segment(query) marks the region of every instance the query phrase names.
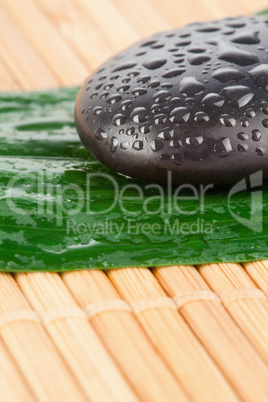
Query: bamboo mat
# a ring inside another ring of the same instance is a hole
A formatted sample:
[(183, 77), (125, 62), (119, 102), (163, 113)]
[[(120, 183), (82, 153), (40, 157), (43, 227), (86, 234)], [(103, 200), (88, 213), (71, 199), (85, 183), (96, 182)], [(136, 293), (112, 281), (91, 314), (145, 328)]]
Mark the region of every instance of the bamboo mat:
[[(187, 266), (173, 266), (155, 269), (141, 268), (113, 270), (106, 273), (101, 271), (79, 271), (62, 274), (48, 273), (16, 274), (0, 274), (0, 402), (25, 401), (153, 401), (196, 401), (200, 402), (231, 401), (268, 401), (268, 260), (244, 264), (214, 264), (197, 267)], [(186, 0), (0, 0), (0, 90), (29, 90), (81, 84), (85, 77), (109, 57), (137, 40), (159, 31), (186, 24), (198, 20), (210, 20), (234, 15), (254, 13), (268, 7), (266, 0)]]

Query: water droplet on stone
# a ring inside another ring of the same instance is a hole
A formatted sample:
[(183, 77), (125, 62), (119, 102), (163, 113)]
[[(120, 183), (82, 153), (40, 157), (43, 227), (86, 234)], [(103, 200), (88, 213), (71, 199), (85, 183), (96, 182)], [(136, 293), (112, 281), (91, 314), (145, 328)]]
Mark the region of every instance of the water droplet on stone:
[(165, 78), (171, 78), (176, 77), (184, 73), (186, 70), (182, 68), (177, 68), (179, 69), (173, 68), (175, 69), (171, 69), (163, 74), (162, 77)]
[(126, 134), (129, 136), (133, 135), (135, 132), (135, 128), (134, 127), (130, 127), (132, 128), (128, 128), (126, 131)]
[(140, 133), (143, 134), (147, 134), (149, 131), (150, 133), (151, 125), (150, 123), (146, 123), (142, 125), (139, 128)]
[(262, 101), (261, 106), (261, 110), (264, 114), (268, 114), (268, 102)]
[(132, 92), (135, 96), (139, 96), (144, 95), (147, 93), (147, 90), (143, 88), (134, 88), (132, 91)]
[(184, 59), (183, 58), (180, 58), (173, 61), (175, 62), (173, 63), (180, 64), (184, 62)]
[(165, 140), (170, 140), (172, 139), (174, 134), (174, 130), (170, 130), (169, 128), (164, 128), (163, 130), (158, 133), (158, 137)]
[(96, 92), (92, 93), (89, 97), (91, 99), (93, 99), (97, 97), (98, 96), (98, 92)]
[(164, 89), (168, 89), (173, 87), (173, 84), (169, 83), (165, 83), (161, 84), (161, 87)]
[(202, 136), (199, 136), (195, 137), (190, 137), (186, 138), (186, 144), (192, 145), (195, 146), (201, 145), (203, 142), (203, 138)]
[(234, 127), (236, 123), (236, 119), (231, 116), (227, 114), (223, 114), (222, 116), (221, 114), (220, 120), (223, 125), (227, 127)]
[(237, 85), (233, 86), (225, 87), (223, 90), (231, 105), (237, 107), (242, 107), (248, 104), (253, 97), (254, 95), (249, 87), (244, 86), (240, 85)]
[(249, 44), (256, 44), (260, 43), (260, 41), (258, 37), (259, 32), (258, 31), (252, 32), (254, 31), (244, 31), (234, 36), (231, 41), (235, 43), (251, 45)]
[(156, 102), (163, 102), (168, 101), (171, 97), (171, 96), (170, 92), (169, 92), (165, 90), (161, 90), (157, 92), (153, 95), (153, 100)]
[(119, 142), (118, 138), (113, 136), (110, 141), (110, 148), (111, 152), (115, 152), (117, 147), (118, 147)]
[(181, 165), (183, 162), (183, 156), (181, 154), (175, 153), (171, 158), (173, 163), (176, 165)]
[(256, 147), (255, 151), (258, 156), (264, 156), (266, 152), (265, 148), (261, 147)]
[(148, 41), (147, 41), (140, 45), (142, 47), (147, 47), (151, 46), (156, 43), (157, 43), (157, 40), (150, 40)]
[(196, 114), (195, 112), (194, 119), (194, 120), (200, 123), (209, 121), (209, 116), (203, 112), (197, 112)]
[(149, 59), (151, 60), (144, 61), (142, 64), (144, 67), (150, 70), (154, 70), (159, 68), (163, 66), (167, 61), (166, 59)]
[(161, 83), (157, 80), (154, 80), (152, 81), (148, 84), (149, 89), (150, 88), (155, 88), (159, 86), (160, 84)]
[(221, 33), (224, 35), (230, 35), (234, 33), (236, 31), (233, 29), (225, 29), (227, 30), (223, 30)]
[(125, 140), (120, 143), (120, 148), (124, 149), (124, 150), (128, 149), (130, 145), (129, 141)]
[(221, 82), (238, 81), (244, 78), (244, 74), (240, 71), (236, 69), (232, 68), (221, 68), (212, 73), (212, 77), (216, 79)]
[(246, 144), (238, 144), (237, 146), (237, 150), (240, 152), (246, 152), (248, 149), (248, 145)]
[(259, 58), (253, 53), (246, 51), (234, 46), (229, 45), (223, 42), (220, 42), (218, 46), (218, 58), (241, 66), (245, 66), (253, 64), (258, 62)]
[(144, 122), (148, 117), (147, 110), (143, 107), (138, 107), (134, 108), (130, 115), (130, 117), (133, 121), (137, 123)]
[(103, 88), (106, 90), (112, 89), (111, 88), (115, 85), (112, 83), (108, 83), (110, 84), (106, 84)]
[(106, 132), (102, 129), (100, 128), (96, 130), (94, 134), (95, 134), (95, 138), (98, 140), (103, 140), (107, 139), (107, 136)]
[(260, 88), (268, 90), (268, 64), (260, 64), (248, 72), (250, 75), (254, 83)]
[(97, 106), (95, 107), (94, 107), (92, 112), (94, 116), (95, 115), (99, 115), (102, 111), (102, 107), (98, 106)]
[(123, 101), (120, 105), (121, 109), (124, 111), (130, 108), (132, 104), (132, 101), (130, 100), (127, 100)]
[(140, 76), (137, 80), (137, 83), (145, 83), (149, 81), (150, 81), (151, 77), (147, 75), (142, 75), (144, 76)]
[(198, 81), (197, 81), (195, 77), (185, 77), (181, 80), (180, 85), (180, 92), (187, 95), (187, 96), (191, 96), (196, 95), (204, 91), (205, 87), (203, 84)]
[(240, 119), (240, 123), (242, 127), (248, 127), (249, 125), (249, 121), (245, 118), (241, 117)]
[(153, 114), (155, 114), (160, 113), (162, 109), (161, 110), (161, 105), (157, 104), (153, 104), (151, 107), (151, 110)]
[(126, 116), (122, 114), (119, 113), (117, 114), (113, 117), (112, 122), (114, 125), (119, 126), (125, 123), (126, 119)]
[(202, 105), (207, 106), (205, 107), (210, 107), (216, 105), (214, 106), (220, 107), (223, 105), (225, 100), (224, 97), (218, 94), (214, 93), (208, 93), (202, 100)]
[(191, 35), (191, 33), (187, 32), (189, 33), (181, 33), (179, 36), (179, 37), (184, 38), (192, 36)]
[(247, 109), (245, 112), (245, 116), (249, 118), (254, 118), (256, 115), (255, 111), (252, 109)]
[(122, 85), (118, 87), (117, 90), (119, 92), (124, 92), (128, 90), (129, 90), (130, 86), (131, 85)]
[(259, 141), (261, 138), (262, 134), (260, 130), (256, 129), (252, 131), (252, 140), (255, 141)]
[(217, 154), (219, 154), (219, 156), (227, 156), (232, 150), (232, 148), (230, 140), (228, 137), (222, 137), (215, 143), (215, 147), (214, 148)]
[(108, 92), (104, 92), (100, 95), (100, 99), (102, 99), (106, 98), (109, 94)]
[(188, 109), (184, 107), (177, 107), (179, 108), (174, 108), (171, 112), (169, 116), (169, 120), (172, 122), (177, 123), (182, 123), (187, 122), (190, 116), (190, 113)]
[(156, 152), (157, 152), (164, 148), (164, 145), (162, 141), (160, 140), (154, 140), (152, 141), (151, 141), (149, 145), (150, 145), (151, 149)]
[(244, 141), (248, 140), (248, 136), (245, 132), (241, 132), (237, 134), (237, 138), (243, 141)]
[[(177, 149), (181, 147), (183, 146), (181, 145), (183, 145), (181, 140), (175, 139), (170, 141), (170, 146)], [(187, 142), (187, 139), (186, 140)]]
[(137, 71), (133, 71), (127, 74), (129, 75), (127, 76), (131, 77), (135, 77), (139, 75), (141, 73)]
[(151, 46), (152, 49), (157, 49), (161, 48), (165, 46), (163, 43), (157, 43)]
[(205, 55), (191, 55), (189, 56), (188, 57), (188, 62), (192, 65), (200, 65), (210, 60), (211, 58), (209, 56)]
[(202, 48), (195, 47), (193, 48), (188, 49), (188, 52), (195, 53), (203, 53), (206, 51), (204, 50), (206, 49)]
[(185, 100), (186, 104), (188, 105), (192, 105), (192, 107), (195, 103), (195, 98), (191, 97), (187, 97)]
[(132, 146), (133, 148), (134, 149), (138, 151), (139, 151), (143, 149), (143, 142), (139, 140), (138, 140), (134, 142)]
[(157, 125), (165, 123), (167, 119), (167, 116), (163, 114), (157, 114), (159, 115), (155, 115), (154, 119), (154, 123)]
[(122, 99), (121, 95), (117, 94), (112, 94), (114, 95), (110, 95), (106, 100), (107, 103), (113, 104), (118, 102)]
[(266, 128), (268, 128), (268, 117), (266, 120), (265, 118), (262, 122), (263, 126)]
[(216, 26), (210, 25), (206, 25), (196, 29), (196, 31), (200, 32), (209, 33), (215, 32), (220, 30), (220, 28)]
[(236, 28), (241, 28), (245, 26), (245, 23), (244, 23), (240, 21), (236, 21), (227, 23), (225, 24), (229, 27)]
[(170, 99), (170, 103), (176, 104), (180, 104), (181, 102), (181, 98), (177, 97), (174, 97)]
[(121, 71), (135, 67), (137, 63), (135, 62), (129, 62), (124, 64), (120, 66), (119, 66), (112, 71), (115, 72)]
[(183, 41), (178, 42), (174, 45), (176, 46), (179, 47), (183, 46), (181, 47), (187, 46), (191, 44), (191, 41), (187, 40), (185, 40)]

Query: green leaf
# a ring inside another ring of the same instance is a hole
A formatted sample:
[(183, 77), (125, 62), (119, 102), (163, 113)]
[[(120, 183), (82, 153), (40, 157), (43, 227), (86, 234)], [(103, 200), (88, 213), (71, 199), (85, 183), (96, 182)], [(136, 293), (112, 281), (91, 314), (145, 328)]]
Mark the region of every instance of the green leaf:
[(71, 88), (35, 93), (1, 93), (0, 99), (0, 270), (27, 271), (41, 270), (54, 271), (87, 268), (109, 268), (131, 266), (157, 266), (173, 264), (191, 264), (255, 260), (268, 257), (268, 188), (238, 191), (228, 200), (229, 192), (225, 190), (208, 189), (202, 197), (202, 190), (183, 189), (176, 197), (165, 189), (144, 184), (113, 172), (96, 160), (81, 144), (74, 125), (73, 110), (78, 88)]
[(263, 15), (268, 14), (268, 9), (264, 9), (266, 10), (263, 10), (257, 14)]

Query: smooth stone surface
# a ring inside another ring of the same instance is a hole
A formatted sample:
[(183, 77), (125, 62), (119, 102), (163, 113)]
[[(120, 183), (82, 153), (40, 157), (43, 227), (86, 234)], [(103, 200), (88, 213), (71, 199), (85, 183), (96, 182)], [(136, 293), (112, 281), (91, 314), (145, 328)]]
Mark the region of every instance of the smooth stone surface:
[(215, 22), (190, 24), (184, 28), (161, 33), (135, 44), (122, 53), (109, 60), (90, 78), (86, 80), (78, 95), (75, 111), (77, 129), (82, 141), (91, 153), (107, 166), (125, 175), (151, 182), (166, 184), (168, 170), (172, 171), (172, 182), (176, 185), (183, 183), (212, 183), (216, 185), (231, 184), (258, 170), (263, 169), (264, 177), (268, 177), (268, 16), (230, 18)]

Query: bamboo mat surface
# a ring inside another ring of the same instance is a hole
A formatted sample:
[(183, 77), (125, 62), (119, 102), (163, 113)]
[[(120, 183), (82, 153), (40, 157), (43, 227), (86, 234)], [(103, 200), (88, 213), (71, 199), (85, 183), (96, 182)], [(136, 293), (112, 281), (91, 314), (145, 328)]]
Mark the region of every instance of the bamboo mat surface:
[[(47, 273), (0, 274), (0, 402), (25, 401), (77, 401), (194, 401), (199, 402), (268, 401), (268, 260), (243, 264), (217, 264), (198, 266), (173, 266), (155, 269), (139, 268), (104, 271), (78, 271), (61, 274)], [(31, 90), (61, 86), (80, 85), (89, 74), (110, 56), (138, 40), (161, 30), (166, 30), (199, 20), (208, 20), (243, 14), (255, 13), (268, 7), (266, 0), (186, 0), (0, 0), (0, 90)]]

